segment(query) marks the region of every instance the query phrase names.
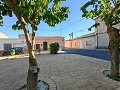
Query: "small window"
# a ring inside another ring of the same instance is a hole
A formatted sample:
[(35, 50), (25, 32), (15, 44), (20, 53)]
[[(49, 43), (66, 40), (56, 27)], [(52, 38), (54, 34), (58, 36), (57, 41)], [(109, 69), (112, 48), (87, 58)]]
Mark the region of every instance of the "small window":
[(40, 49), (40, 44), (36, 44), (36, 49)]
[(86, 41), (86, 46), (92, 46), (91, 41)]

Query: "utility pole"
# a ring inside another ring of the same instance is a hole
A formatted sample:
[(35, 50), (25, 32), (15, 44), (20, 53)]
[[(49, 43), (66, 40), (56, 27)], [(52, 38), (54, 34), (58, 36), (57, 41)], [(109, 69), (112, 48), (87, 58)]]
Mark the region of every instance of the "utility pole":
[(70, 39), (73, 39), (73, 31), (70, 35), (69, 33)]
[(73, 38), (73, 31), (71, 34), (72, 40)]
[(71, 34), (69, 34), (70, 38), (71, 40)]

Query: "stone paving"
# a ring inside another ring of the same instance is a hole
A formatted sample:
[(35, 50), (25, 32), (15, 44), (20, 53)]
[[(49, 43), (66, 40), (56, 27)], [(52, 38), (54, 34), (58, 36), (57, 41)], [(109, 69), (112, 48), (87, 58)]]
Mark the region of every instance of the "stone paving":
[[(106, 77), (102, 73), (103, 70), (110, 69), (110, 62), (93, 58), (83, 56), (72, 54), (60, 54), (54, 55), (46, 54), (42, 54), (40, 55), (36, 55), (39, 67), (40, 67), (39, 80), (42, 80), (48, 83), (49, 85), (49, 90), (120, 90), (120, 83), (119, 81), (115, 81)], [(16, 58), (11, 59), (7, 58), (5, 59), (0, 61), (0, 90), (17, 90), (26, 84), (26, 80), (28, 67), (28, 59), (29, 58), (21, 56), (24, 58)]]

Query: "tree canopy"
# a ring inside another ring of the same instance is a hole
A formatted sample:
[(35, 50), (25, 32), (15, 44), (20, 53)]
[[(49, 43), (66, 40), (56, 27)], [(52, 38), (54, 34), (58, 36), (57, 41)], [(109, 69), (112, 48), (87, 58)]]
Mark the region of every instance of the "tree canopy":
[[(81, 9), (83, 13), (83, 15), (81, 16), (88, 18), (94, 19), (98, 17), (99, 18), (103, 21), (104, 21), (106, 26), (107, 26), (107, 33), (109, 37), (109, 44), (108, 46), (111, 58), (111, 71), (109, 76), (114, 79), (118, 80), (119, 78), (119, 53), (120, 37), (120, 32), (119, 34), (120, 29), (118, 29), (115, 27), (113, 26), (119, 24), (120, 22), (120, 0), (91, 0), (89, 1), (85, 4), (85, 5), (81, 7)], [(88, 29), (91, 30), (92, 27), (96, 27), (100, 24), (98, 23), (100, 22), (96, 23)]]
[[(8, 16), (12, 17), (13, 12), (14, 13), (18, 20), (12, 27), (14, 30), (18, 30), (23, 29), (26, 41), (27, 47), (28, 47), (29, 59), (29, 66), (27, 80), (27, 90), (37, 90), (38, 82), (38, 76), (39, 70), (35, 56), (34, 49), (33, 50), (34, 45), (33, 42), (31, 43), (30, 35), (29, 34), (28, 25), (31, 25), (32, 29), (32, 41), (35, 41), (35, 31), (37, 30), (37, 26), (39, 25), (42, 20), (50, 26), (54, 26), (59, 23), (60, 23), (65, 20), (68, 16), (69, 11), (67, 6), (62, 6), (62, 2), (67, 0), (1, 0), (0, 3), (0, 25), (4, 24), (3, 23), (3, 16)], [(34, 71), (33, 69), (34, 67)]]
[[(85, 4), (85, 5), (81, 7), (81, 9), (83, 13), (83, 15), (81, 16), (88, 18), (95, 19), (93, 18), (100, 17), (103, 21), (107, 22), (112, 26), (117, 24), (120, 23), (120, 7), (119, 9), (120, 5), (120, 0), (91, 0), (89, 1)], [(93, 27), (98, 25), (99, 24), (95, 24)]]
[[(37, 25), (39, 25), (41, 21), (43, 21), (49, 25), (50, 26), (56, 26), (54, 25), (60, 23), (65, 20), (66, 20), (66, 19), (68, 16), (69, 10), (68, 10), (69, 8), (65, 6), (61, 6), (62, 2), (67, 0), (8, 0), (10, 1), (16, 5), (19, 11), (25, 20), (27, 24), (35, 24), (35, 25), (34, 29), (37, 30)], [(12, 16), (12, 13), (8, 6), (4, 3), (3, 4), (3, 0), (1, 0), (0, 3), (0, 8), (1, 6), (0, 11), (3, 13), (0, 13), (0, 19), (1, 25), (3, 24), (2, 17), (3, 16)], [(15, 24), (11, 27), (16, 30), (16, 29), (19, 30), (23, 28), (21, 26), (18, 20), (16, 23), (17, 24)]]
[(4, 0), (0, 0), (0, 26), (4, 25), (3, 24), (3, 16), (7, 16), (12, 17), (12, 12), (10, 8), (2, 1)]

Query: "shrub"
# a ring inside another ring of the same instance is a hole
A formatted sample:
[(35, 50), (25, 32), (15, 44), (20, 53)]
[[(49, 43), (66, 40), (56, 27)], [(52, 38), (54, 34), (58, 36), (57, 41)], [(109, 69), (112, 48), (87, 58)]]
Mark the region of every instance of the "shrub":
[(55, 43), (51, 43), (50, 46), (50, 54), (57, 54), (57, 53), (59, 49), (59, 43), (53, 42)]

